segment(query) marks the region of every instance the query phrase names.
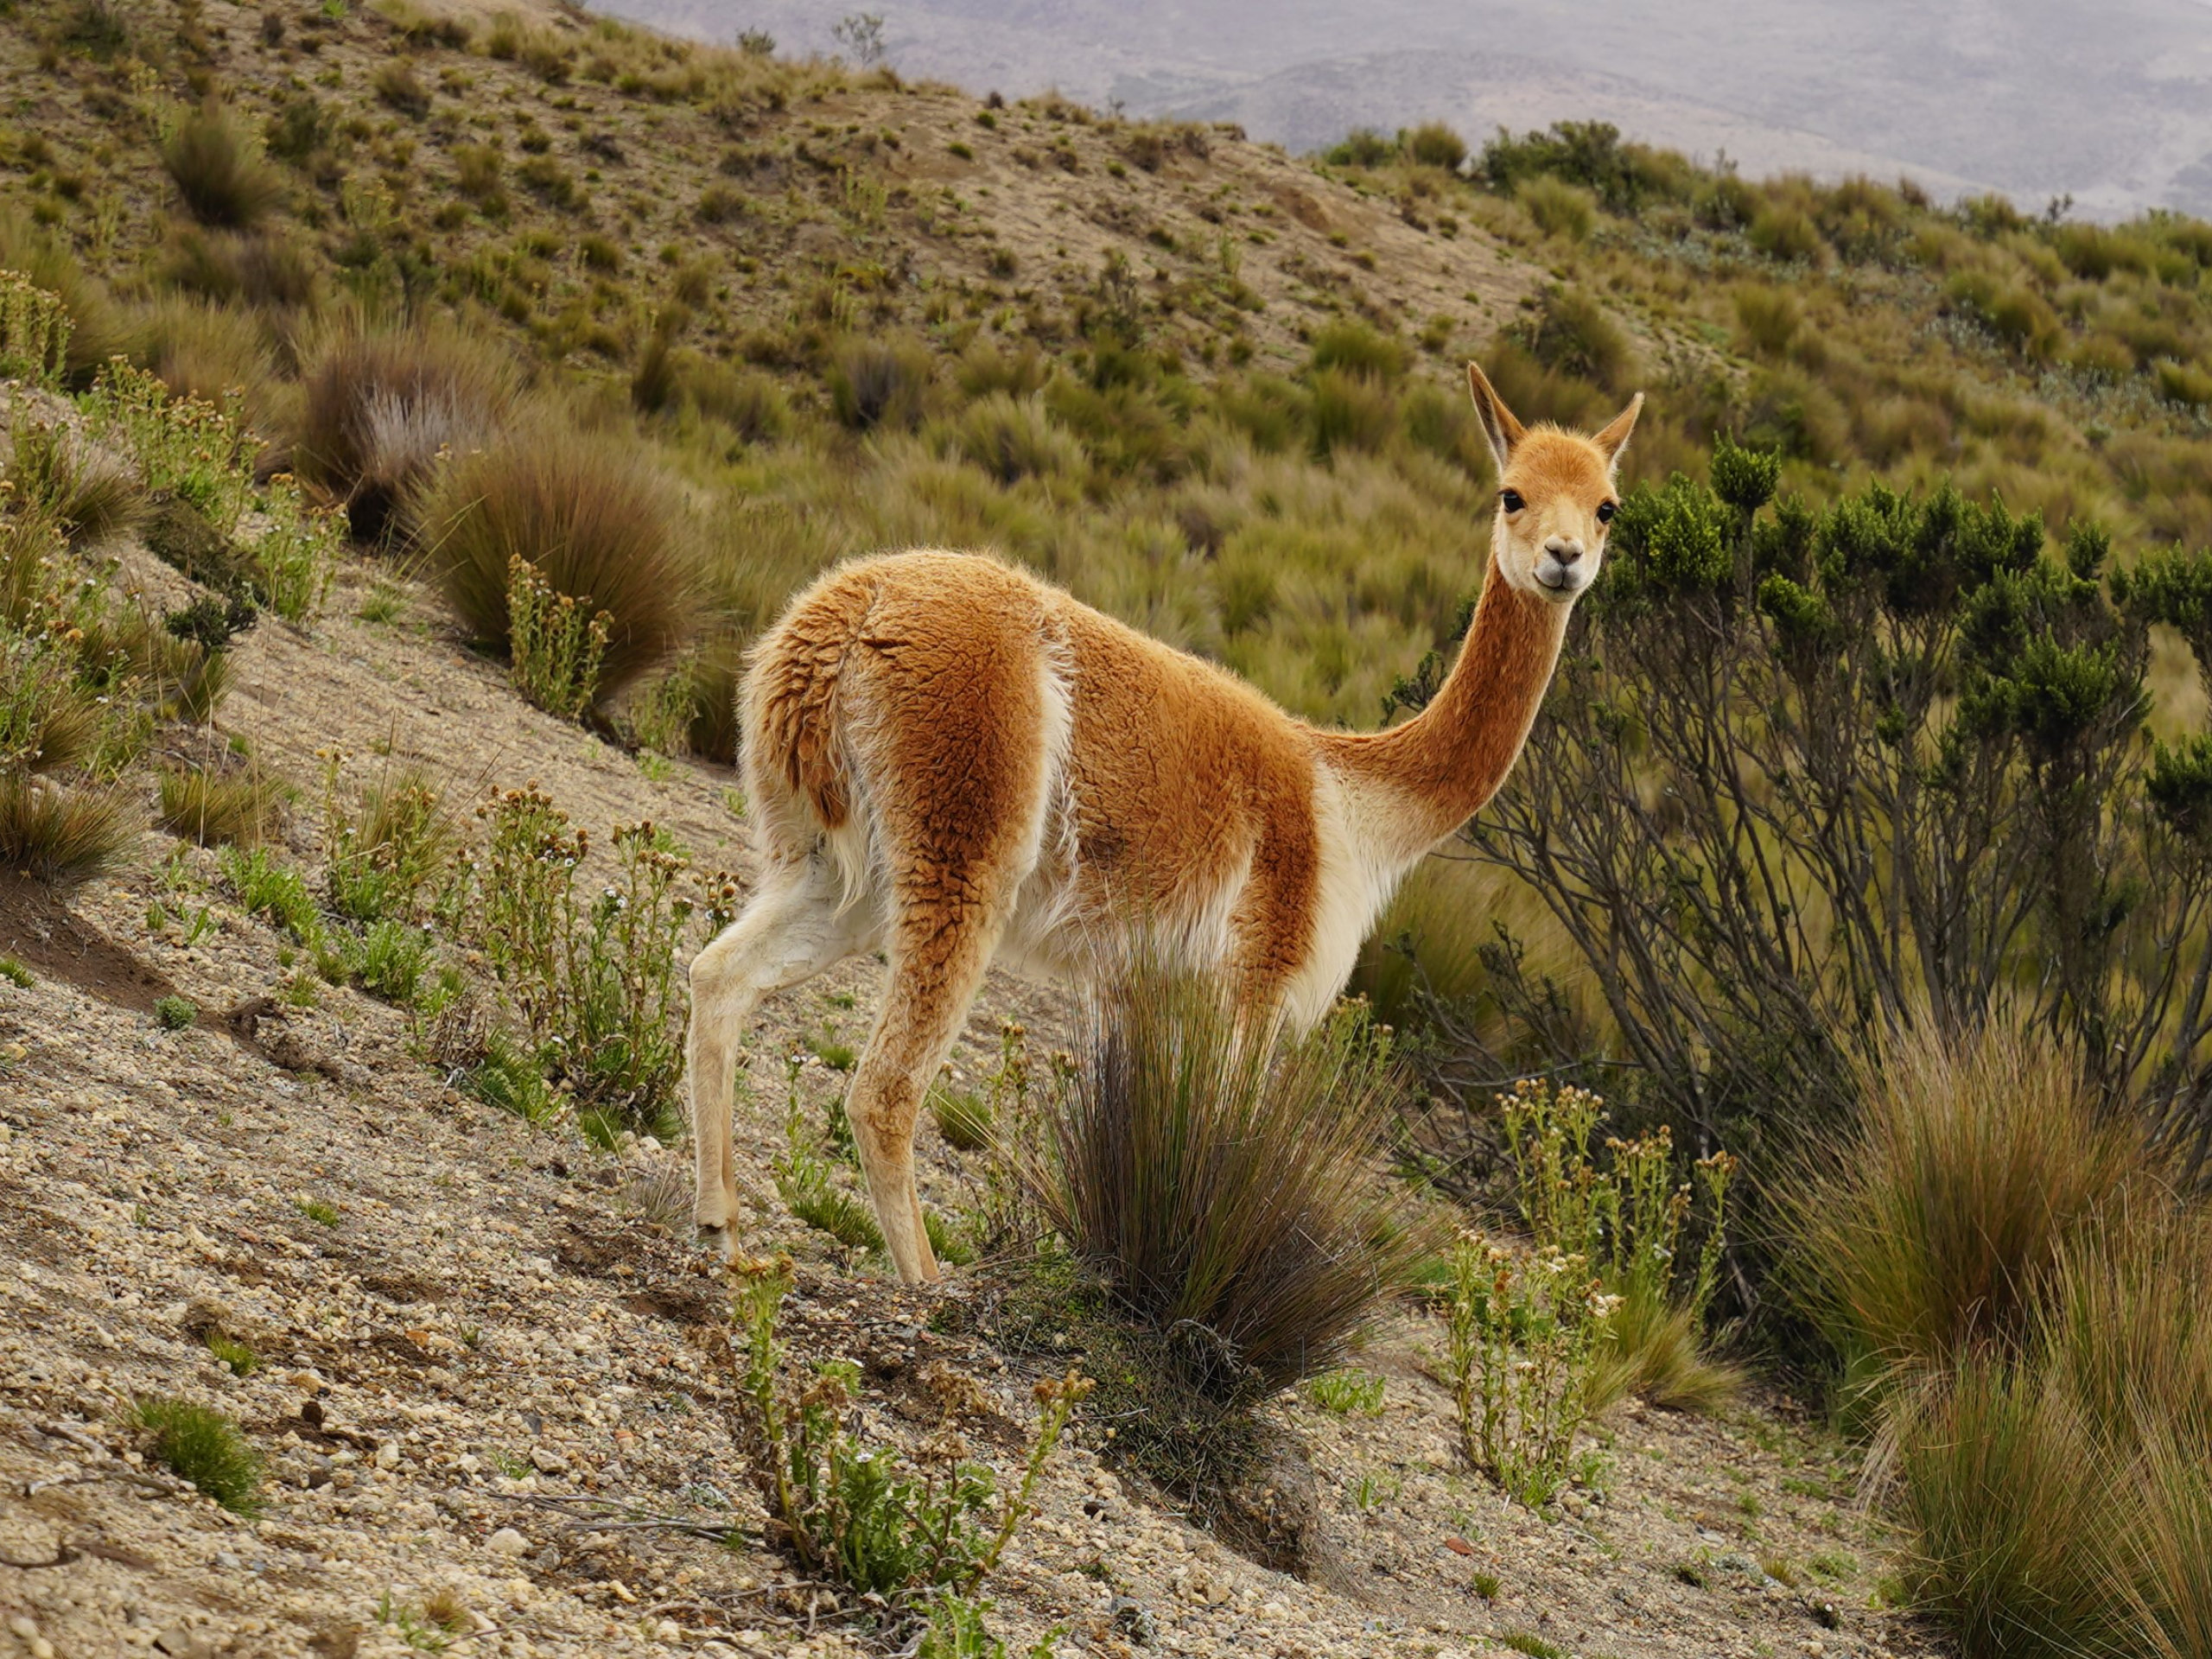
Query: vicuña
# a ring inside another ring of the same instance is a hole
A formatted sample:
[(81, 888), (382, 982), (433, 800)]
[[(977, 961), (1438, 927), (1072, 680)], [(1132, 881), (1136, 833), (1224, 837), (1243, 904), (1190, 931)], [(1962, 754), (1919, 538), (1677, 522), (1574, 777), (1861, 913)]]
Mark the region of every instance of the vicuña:
[(898, 1274), (910, 1283), (938, 1276), (913, 1179), (912, 1140), (924, 1097), (995, 960), (1028, 974), (1090, 979), (1141, 954), (1235, 976), (1243, 1002), (1301, 1028), (1320, 1018), (1349, 976), (1362, 944), (1404, 873), (1485, 804), (1515, 763), (1553, 673), (1573, 600), (1593, 581), (1617, 503), (1615, 474), (1643, 397), (1594, 435), (1520, 423), (1472, 363), (1471, 393), (1499, 468), (1488, 563), (1468, 638), (1440, 693), (1417, 716), (1376, 734), (1321, 730), (1292, 717), (1225, 671), (1154, 641), (995, 557), (922, 550), (837, 566), (801, 594), (758, 646), (741, 690), (745, 769), (760, 862), (758, 887), (741, 916), (695, 959), (689, 1060), (702, 1234), (734, 1252), (738, 1210), (729, 1124), (738, 1046), (759, 1001), (859, 952), (881, 949), (890, 966), (880, 1014), (853, 1078), (847, 1108), (877, 1217)]

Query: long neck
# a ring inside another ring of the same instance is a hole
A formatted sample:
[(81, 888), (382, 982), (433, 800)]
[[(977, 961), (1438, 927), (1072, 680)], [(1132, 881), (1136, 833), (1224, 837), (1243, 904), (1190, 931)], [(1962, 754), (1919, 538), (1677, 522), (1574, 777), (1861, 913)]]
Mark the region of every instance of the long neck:
[(1522, 594), (1507, 582), (1492, 558), (1465, 645), (1443, 686), (1423, 712), (1382, 733), (1335, 736), (1326, 756), (1357, 800), (1366, 832), (1378, 838), (1373, 851), (1384, 858), (1409, 864), (1454, 832), (1480, 809), (1501, 786), (1519, 754), (1551, 680), (1563, 639), (1570, 607)]

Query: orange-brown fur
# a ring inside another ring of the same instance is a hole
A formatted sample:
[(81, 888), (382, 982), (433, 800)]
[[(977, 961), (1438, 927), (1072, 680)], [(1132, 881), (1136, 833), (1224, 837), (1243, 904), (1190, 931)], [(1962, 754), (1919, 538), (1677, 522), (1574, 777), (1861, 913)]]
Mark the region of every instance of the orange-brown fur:
[(702, 1230), (729, 1233), (736, 1215), (728, 1119), (736, 1043), (757, 1000), (860, 950), (882, 948), (891, 966), (883, 1012), (855, 1074), (848, 1109), (886, 1243), (903, 1278), (936, 1276), (912, 1179), (912, 1141), (922, 1100), (992, 962), (1079, 978), (1109, 970), (1139, 947), (1234, 975), (1249, 1005), (1303, 1025), (1320, 1017), (1399, 875), (1487, 801), (1516, 760), (1554, 668), (1571, 601), (1598, 563), (1615, 463), (1637, 405), (1594, 438), (1517, 423), (1471, 364), (1470, 386), (1502, 470), (1490, 561), (1467, 645), (1432, 707), (1378, 734), (1324, 732), (1292, 718), (1225, 671), (1144, 637), (1024, 572), (985, 556), (919, 550), (835, 568), (798, 598), (757, 651), (744, 692), (745, 766), (762, 861), (762, 881), (744, 914), (694, 963), (691, 1068)]

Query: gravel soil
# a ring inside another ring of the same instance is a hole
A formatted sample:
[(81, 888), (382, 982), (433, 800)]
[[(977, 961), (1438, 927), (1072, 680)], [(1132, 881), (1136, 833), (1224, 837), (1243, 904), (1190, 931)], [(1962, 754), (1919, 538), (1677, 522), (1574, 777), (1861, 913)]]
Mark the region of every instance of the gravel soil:
[[(531, 1127), (462, 1096), (421, 1055), (406, 1015), (355, 990), (327, 989), (310, 1011), (265, 1005), (289, 975), (284, 939), (235, 905), (210, 855), (149, 831), (131, 867), (60, 902), (23, 884), (0, 889), (0, 947), (30, 969), (31, 986), (0, 988), (0, 1655), (399, 1655), (855, 1653), (873, 1650), (836, 1604), (759, 1546), (760, 1514), (732, 1436), (728, 1294), (684, 1236), (689, 1174), (679, 1147), (597, 1151), (566, 1126)], [(1934, 1654), (1925, 1632), (1884, 1605), (1885, 1538), (1856, 1502), (1853, 1455), (1789, 1401), (1764, 1395), (1717, 1420), (1624, 1406), (1599, 1426), (1613, 1465), (1605, 1489), (1543, 1517), (1505, 1502), (1465, 1469), (1434, 1369), (1441, 1328), (1408, 1312), (1361, 1359), (1385, 1384), (1378, 1411), (1340, 1415), (1294, 1395), (1271, 1409), (1303, 1452), (1324, 1544), (1303, 1580), (1255, 1566), (1099, 1461), (1097, 1427), (1082, 1427), (1050, 1466), (1042, 1503), (989, 1586), (995, 1628), (1019, 1651), (1058, 1628), (1062, 1654), (1382, 1655), (1510, 1651), (1616, 1656)], [(647, 817), (671, 828), (703, 866), (746, 868), (730, 772), (683, 763), (654, 767), (527, 708), (413, 595), (397, 623), (352, 620), (372, 576), (353, 569), (312, 632), (265, 620), (243, 643), (220, 728), (315, 794), (321, 749), (341, 748), (353, 781), (397, 759), (429, 765), (456, 802), (534, 779), (594, 834)], [(862, 1039), (878, 994), (874, 964), (857, 962), (774, 1005), (753, 1044), (738, 1134), (749, 1185), (748, 1243), (799, 1258), (786, 1333), (802, 1357), (861, 1361), (868, 1428), (912, 1447), (963, 1400), (971, 1445), (1007, 1471), (1034, 1419), (1028, 1372), (935, 1315), (967, 1290), (906, 1294), (780, 1213), (766, 1172), (780, 1140), (785, 1058), (817, 1038)], [(126, 1414), (144, 1395), (178, 1395), (229, 1413), (268, 1460), (268, 1504), (257, 1519), (235, 1517), (159, 1470)], [(1063, 1025), (1054, 996), (995, 979), (955, 1064), (982, 1077), (1009, 1014), (1049, 1046)], [(970, 1177), (925, 1128), (929, 1197), (957, 1204)], [(236, 1376), (209, 1351), (210, 1333), (249, 1345), (260, 1363)], [(168, 1032), (149, 1013), (170, 993), (197, 1004), (196, 1023)], [(839, 1078), (810, 1058), (800, 1086), (826, 1101)], [(290, 835), (312, 855), (314, 803), (305, 798)], [(180, 579), (135, 563), (132, 578), (155, 592)]]

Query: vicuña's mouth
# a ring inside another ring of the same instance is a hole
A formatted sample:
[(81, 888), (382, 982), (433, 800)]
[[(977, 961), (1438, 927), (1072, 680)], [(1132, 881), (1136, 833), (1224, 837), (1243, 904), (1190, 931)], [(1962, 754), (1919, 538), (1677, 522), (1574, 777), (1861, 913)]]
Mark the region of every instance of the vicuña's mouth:
[(1563, 598), (1574, 596), (1584, 584), (1580, 573), (1568, 567), (1554, 563), (1547, 563), (1539, 566), (1535, 572), (1535, 579), (1540, 585), (1555, 597)]

